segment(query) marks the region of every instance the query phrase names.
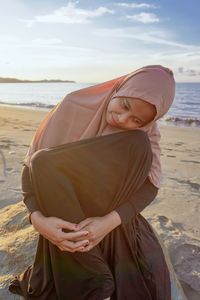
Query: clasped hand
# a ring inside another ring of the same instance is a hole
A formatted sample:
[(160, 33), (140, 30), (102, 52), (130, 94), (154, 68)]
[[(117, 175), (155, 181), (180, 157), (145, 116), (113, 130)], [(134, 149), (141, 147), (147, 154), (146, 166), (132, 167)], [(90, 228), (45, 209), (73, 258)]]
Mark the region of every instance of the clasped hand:
[[(82, 221), (78, 224), (68, 222), (56, 217), (45, 217), (41, 215), (37, 219), (32, 216), (32, 221), (33, 225), (37, 231), (52, 243), (58, 247), (62, 251), (77, 252), (86, 252), (90, 250), (95, 246), (113, 229), (120, 224), (120, 217), (116, 212), (112, 212), (102, 217), (93, 217), (87, 218)], [(64, 231), (65, 228), (68, 232)]]
[(86, 252), (90, 250), (98, 244), (113, 228), (111, 221), (112, 220), (108, 218), (108, 214), (107, 216), (101, 217), (91, 217), (84, 220), (79, 223), (79, 230), (87, 230), (88, 232), (88, 234), (87, 238), (89, 242), (86, 246), (79, 250), (78, 251), (82, 252)]

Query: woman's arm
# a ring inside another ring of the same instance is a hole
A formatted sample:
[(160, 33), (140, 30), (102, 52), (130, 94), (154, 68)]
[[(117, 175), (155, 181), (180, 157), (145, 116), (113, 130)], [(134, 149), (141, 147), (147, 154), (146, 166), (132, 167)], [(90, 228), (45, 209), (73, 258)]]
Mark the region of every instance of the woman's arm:
[(135, 192), (132, 196), (130, 200), (124, 203), (114, 210), (119, 214), (121, 221), (121, 223), (124, 224), (128, 223), (133, 217), (135, 217), (137, 213), (139, 213), (145, 209), (155, 198), (158, 192), (158, 188), (153, 185), (150, 181), (148, 177), (138, 191)]
[(40, 209), (37, 203), (32, 186), (29, 173), (29, 168), (24, 163), (21, 173), (21, 184), (22, 196), (23, 196), (22, 200), (26, 206), (28, 210), (29, 214), (29, 220), (30, 224), (32, 224), (31, 219), (31, 214), (36, 211), (38, 211), (39, 214)]
[(89, 251), (101, 241), (104, 237), (118, 226), (122, 223), (122, 225), (127, 223), (139, 213), (154, 200), (157, 194), (158, 190), (150, 181), (148, 178), (146, 180), (139, 190), (133, 194), (131, 200), (127, 201), (114, 210), (108, 214), (102, 217), (94, 217), (88, 218), (79, 223), (80, 229), (89, 230), (88, 238), (90, 243), (82, 250), (78, 250), (81, 252), (85, 252)]
[(127, 223), (139, 213), (145, 209), (155, 198), (158, 192), (158, 188), (153, 185), (148, 178), (147, 178), (143, 185), (141, 187), (137, 192), (133, 194), (132, 198), (119, 206), (119, 207), (112, 211), (108, 214), (104, 216), (104, 220), (108, 225), (109, 231), (111, 231), (116, 227), (122, 224), (122, 225)]

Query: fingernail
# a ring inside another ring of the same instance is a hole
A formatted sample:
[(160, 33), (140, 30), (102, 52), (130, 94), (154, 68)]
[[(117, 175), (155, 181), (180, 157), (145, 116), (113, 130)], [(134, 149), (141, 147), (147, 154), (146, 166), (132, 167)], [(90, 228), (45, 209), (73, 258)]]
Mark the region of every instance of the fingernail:
[(85, 236), (89, 234), (89, 232), (87, 232), (84, 234)]

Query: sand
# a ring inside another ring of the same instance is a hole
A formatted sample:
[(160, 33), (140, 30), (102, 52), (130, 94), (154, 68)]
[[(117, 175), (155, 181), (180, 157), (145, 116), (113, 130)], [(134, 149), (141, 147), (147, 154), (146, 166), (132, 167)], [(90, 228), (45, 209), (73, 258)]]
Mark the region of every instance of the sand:
[[(161, 157), (163, 174), (162, 175), (162, 185), (156, 198), (153, 203), (144, 210), (142, 214), (145, 216), (162, 239), (169, 252), (170, 258), (180, 282), (185, 292), (188, 300), (195, 300), (200, 299), (200, 220), (199, 216), (200, 212), (200, 129), (196, 128), (182, 128), (171, 126), (160, 125), (161, 137), (162, 135), (161, 144), (162, 153)], [(1, 105), (0, 110), (0, 225), (0, 300), (13, 299), (18, 299), (7, 291), (8, 282), (12, 277), (24, 270), (27, 266), (33, 262), (35, 248), (37, 242), (38, 234), (28, 222), (26, 208), (22, 201), (20, 186), (20, 174), (22, 166), (22, 161), (31, 141), (33, 134), (46, 113), (46, 111), (5, 106)]]

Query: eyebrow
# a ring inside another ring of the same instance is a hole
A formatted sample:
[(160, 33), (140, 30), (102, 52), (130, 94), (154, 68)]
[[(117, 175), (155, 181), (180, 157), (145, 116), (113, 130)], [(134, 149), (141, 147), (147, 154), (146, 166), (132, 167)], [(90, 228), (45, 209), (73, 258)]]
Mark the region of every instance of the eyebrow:
[[(127, 104), (129, 109), (131, 109), (131, 106), (129, 100), (126, 98), (123, 99), (125, 100)], [(143, 123), (144, 123), (145, 125), (146, 121), (141, 119), (142, 118), (136, 117), (138, 119)]]

